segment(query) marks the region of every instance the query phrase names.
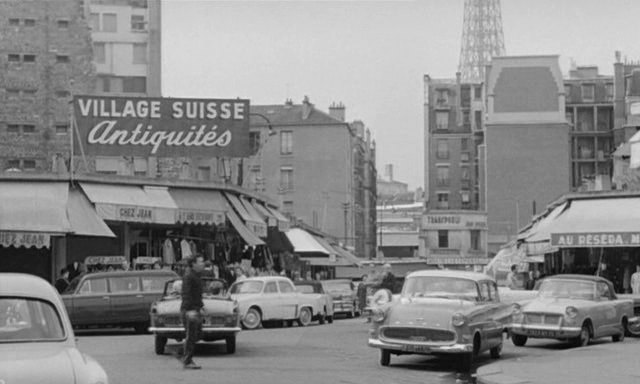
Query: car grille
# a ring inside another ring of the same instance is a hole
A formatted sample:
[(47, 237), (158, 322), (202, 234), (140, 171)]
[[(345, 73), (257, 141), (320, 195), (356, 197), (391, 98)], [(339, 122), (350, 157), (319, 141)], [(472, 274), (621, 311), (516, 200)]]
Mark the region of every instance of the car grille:
[(525, 316), (526, 323), (533, 324), (538, 324), (557, 325), (559, 324), (562, 316), (555, 314), (531, 313), (526, 313)]
[(180, 316), (168, 316), (164, 318), (164, 324), (168, 326), (181, 326), (182, 324), (182, 320)]
[(226, 318), (225, 317), (215, 316), (209, 316), (204, 319), (204, 325), (210, 325), (214, 326), (219, 325), (224, 325), (226, 320)]
[(444, 330), (412, 327), (387, 327), (382, 329), (381, 336), (387, 339), (394, 339), (407, 341), (424, 342), (450, 342), (456, 340), (456, 334), (453, 332)]

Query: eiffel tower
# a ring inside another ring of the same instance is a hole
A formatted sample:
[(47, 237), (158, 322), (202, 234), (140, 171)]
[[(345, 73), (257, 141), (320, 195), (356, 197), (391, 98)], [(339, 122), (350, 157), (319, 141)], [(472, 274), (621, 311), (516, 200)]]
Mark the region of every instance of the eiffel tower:
[(459, 71), (464, 82), (484, 82), (485, 66), (490, 64), (492, 57), (505, 55), (505, 50), (502, 26), (500, 0), (464, 0), (464, 11), (462, 43), (459, 66)]

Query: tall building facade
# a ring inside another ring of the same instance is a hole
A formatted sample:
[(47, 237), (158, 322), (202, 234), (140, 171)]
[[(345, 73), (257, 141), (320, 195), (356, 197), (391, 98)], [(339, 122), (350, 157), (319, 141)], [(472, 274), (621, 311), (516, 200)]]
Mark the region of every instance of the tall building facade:
[(354, 250), (358, 257), (370, 258), (375, 256), (375, 223), (376, 191), (375, 144), (363, 123), (358, 121), (350, 123), (345, 122), (345, 107), (341, 104), (333, 104), (327, 113), (318, 109), (306, 97), (301, 104), (295, 104), (290, 100), (281, 105), (255, 105), (251, 107), (251, 121), (255, 154), (242, 162), (242, 186), (263, 193), (279, 202), (283, 211), (296, 219), (335, 237)]
[(80, 2), (76, 0), (48, 0), (42, 1), (2, 0), (0, 5), (0, 64), (4, 69), (0, 73), (0, 91), (2, 99), (0, 106), (0, 167), (4, 170), (31, 172), (48, 172), (54, 169), (64, 169), (68, 166), (71, 134), (69, 104), (73, 94), (93, 92), (95, 75), (92, 64), (92, 52), (90, 31)]
[(484, 140), (484, 129), (485, 109), (483, 99), (483, 84), (479, 82), (468, 83), (462, 82), (460, 72), (455, 79), (432, 79), (429, 75), (424, 75), (424, 107), (425, 189), (426, 211), (423, 219), (419, 254), (432, 264), (455, 266), (476, 265), (485, 264), (487, 255), (486, 215), (481, 192), (482, 168), (479, 149)]

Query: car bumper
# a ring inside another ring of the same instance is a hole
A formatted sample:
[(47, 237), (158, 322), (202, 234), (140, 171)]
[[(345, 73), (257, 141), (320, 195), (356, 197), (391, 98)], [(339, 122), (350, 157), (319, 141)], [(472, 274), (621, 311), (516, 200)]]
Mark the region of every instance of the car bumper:
[(508, 326), (510, 333), (535, 338), (553, 338), (560, 339), (576, 337), (580, 335), (581, 330), (581, 326), (560, 326), (554, 325), (532, 324), (513, 323)]
[(341, 313), (354, 311), (356, 309), (352, 301), (342, 301), (338, 302), (334, 301), (333, 303), (333, 307), (334, 313)]
[(449, 354), (468, 353), (473, 351), (473, 344), (459, 344), (459, 343), (443, 345), (423, 344), (395, 343), (383, 341), (379, 339), (369, 338), (368, 343), (370, 347), (407, 353), (422, 354)]
[[(208, 327), (204, 326), (206, 327), (202, 327), (201, 332), (205, 334), (211, 333), (214, 334), (224, 334), (239, 333), (242, 329), (239, 327)], [(184, 334), (186, 328), (182, 327), (149, 327), (148, 330), (150, 332), (160, 334), (177, 334), (181, 333)]]

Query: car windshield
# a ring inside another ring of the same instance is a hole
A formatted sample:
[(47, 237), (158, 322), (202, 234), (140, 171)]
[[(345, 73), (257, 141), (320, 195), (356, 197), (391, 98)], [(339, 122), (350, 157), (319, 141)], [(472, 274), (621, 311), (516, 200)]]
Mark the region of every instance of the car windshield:
[(351, 284), (348, 282), (325, 282), (324, 285), (325, 286), (325, 290), (329, 292), (342, 291), (350, 291), (351, 289)]
[(296, 285), (296, 290), (301, 293), (315, 293), (316, 291), (313, 285), (310, 285), (307, 284), (303, 285)]
[(402, 290), (402, 295), (408, 297), (433, 297), (472, 300), (477, 300), (478, 296), (478, 291), (476, 283), (474, 280), (460, 278), (433, 276), (416, 276), (407, 279)]
[(238, 282), (233, 285), (230, 290), (230, 294), (244, 294), (259, 293), (262, 291), (263, 283), (262, 281), (241, 281), (243, 282)]
[[(212, 297), (222, 297), (226, 296), (226, 287), (224, 281), (220, 280), (212, 279), (202, 279), (203, 289), (203, 296)], [(182, 291), (182, 279), (176, 279), (166, 283), (165, 292), (165, 296), (177, 297), (181, 297)]]
[(66, 336), (60, 315), (52, 304), (42, 300), (27, 298), (0, 297), (0, 343), (27, 342), (39, 342), (64, 340)]
[(588, 300), (595, 300), (595, 283), (590, 281), (567, 280), (555, 279), (550, 280), (546, 280), (541, 284), (538, 295), (542, 297), (565, 298), (570, 298)]

